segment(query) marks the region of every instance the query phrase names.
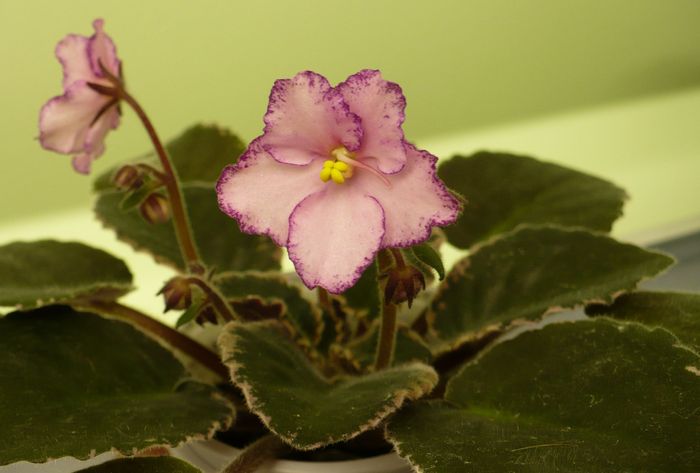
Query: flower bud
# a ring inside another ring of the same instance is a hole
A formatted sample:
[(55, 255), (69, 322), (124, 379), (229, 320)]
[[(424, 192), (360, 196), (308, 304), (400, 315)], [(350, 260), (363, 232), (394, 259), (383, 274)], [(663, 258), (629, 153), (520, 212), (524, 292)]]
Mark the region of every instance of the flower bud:
[(151, 193), (140, 205), (140, 211), (143, 218), (148, 222), (152, 224), (159, 223), (164, 223), (168, 221), (170, 216), (170, 207), (167, 199), (161, 193)]
[(165, 312), (172, 310), (186, 310), (192, 303), (192, 291), (189, 282), (183, 277), (176, 276), (167, 282), (163, 288), (157, 293), (163, 295), (165, 303)]
[(409, 309), (413, 301), (420, 291), (426, 288), (425, 278), (422, 272), (413, 266), (407, 265), (402, 268), (394, 268), (388, 272), (388, 276), (384, 294), (385, 300), (397, 304), (408, 302)]
[(113, 182), (118, 189), (123, 190), (130, 190), (139, 188), (143, 182), (140, 170), (132, 165), (125, 165), (117, 171), (113, 178)]

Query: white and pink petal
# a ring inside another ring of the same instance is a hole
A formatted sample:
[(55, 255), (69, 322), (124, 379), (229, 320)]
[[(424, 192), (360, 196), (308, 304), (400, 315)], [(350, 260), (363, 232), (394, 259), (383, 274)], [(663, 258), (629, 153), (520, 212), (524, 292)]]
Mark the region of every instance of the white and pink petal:
[(319, 157), (325, 159), (333, 149), (341, 145), (352, 151), (357, 150), (360, 145), (362, 130), (360, 119), (350, 111), (341, 94), (331, 87), (326, 78), (310, 71), (304, 71), (291, 78), (276, 81), (270, 95), (268, 109), (264, 119), (265, 127), (261, 142), (269, 153), (278, 161), (289, 164), (304, 165)]
[(68, 87), (62, 96), (54, 97), (45, 104), (40, 111), (39, 126), (40, 133), (39, 138), (41, 145), (47, 149), (66, 154), (78, 153), (84, 151), (85, 141), (95, 118), (102, 108), (112, 99), (98, 94), (88, 86), (86, 81), (78, 80)]
[(290, 217), (290, 227), (287, 247), (289, 256), (306, 287), (312, 288), (320, 286), (335, 294), (343, 292), (355, 284), (369, 264), (373, 261), (381, 243), (384, 232), (384, 212), (381, 205), (373, 197), (360, 193), (352, 186), (329, 185), (322, 190), (307, 197), (297, 205)]
[(380, 71), (375, 70), (362, 70), (348, 78), (336, 88), (343, 96), (351, 111), (361, 117), (363, 129), (363, 137), (361, 146), (357, 153), (358, 159), (374, 161), (373, 166), (388, 174), (396, 173), (402, 169), (406, 161), (406, 154), (404, 148), (404, 135), (402, 127), (405, 117), (406, 100), (399, 85), (382, 79)]
[(89, 39), (87, 45), (87, 55), (93, 74), (97, 77), (104, 77), (100, 64), (102, 64), (112, 75), (120, 77), (120, 62), (118, 58), (115, 45), (111, 38), (104, 32), (104, 20), (100, 19), (93, 20), (94, 33)]
[(448, 190), (436, 174), (436, 166), (437, 158), (426, 151), (419, 150), (410, 144), (406, 144), (407, 163), (399, 173), (386, 176), (391, 185), (386, 187), (376, 176), (359, 170), (353, 178), (353, 184), (359, 187), (367, 194), (375, 197), (385, 211), (385, 233), (381, 244), (381, 248), (394, 247), (408, 247), (422, 242), (428, 239), (434, 226), (445, 226), (455, 222), (461, 209), (461, 204)]
[(80, 35), (70, 34), (57, 44), (55, 52), (57, 58), (61, 64), (63, 69), (63, 88), (65, 89), (78, 80), (94, 80), (94, 76), (87, 53), (88, 38)]
[(219, 206), (222, 211), (238, 221), (243, 232), (270, 236), (280, 247), (287, 243), (290, 215), (297, 204), (310, 194), (319, 190), (324, 184), (319, 177), (320, 168), (312, 166), (297, 166), (278, 162), (261, 146), (259, 140), (255, 140), (236, 164), (225, 167), (217, 184), (217, 191)]
[(84, 174), (89, 174), (91, 169), (92, 162), (101, 156), (105, 150), (105, 139), (107, 134), (111, 129), (115, 129), (119, 124), (120, 119), (120, 115), (116, 106), (112, 106), (101, 115), (89, 129), (84, 141), (83, 152), (73, 157), (72, 162), (74, 169), (78, 172)]

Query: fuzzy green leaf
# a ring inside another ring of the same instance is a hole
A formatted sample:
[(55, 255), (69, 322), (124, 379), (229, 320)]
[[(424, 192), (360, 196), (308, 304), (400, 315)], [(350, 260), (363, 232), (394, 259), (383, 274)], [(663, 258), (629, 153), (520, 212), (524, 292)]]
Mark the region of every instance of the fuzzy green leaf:
[(468, 157), (457, 156), (441, 163), (438, 173), (448, 187), (463, 195), (467, 202), (457, 223), (444, 229), (449, 242), (460, 248), (468, 248), (475, 243), (512, 229), (521, 224), (552, 224), (579, 227), (606, 232), (610, 230), (613, 222), (621, 215), (626, 192), (608, 181), (561, 166), (527, 157), (502, 153), (480, 152)]
[(257, 296), (267, 303), (280, 303), (284, 308), (282, 319), (290, 323), (295, 332), (313, 343), (317, 342), (320, 335), (319, 331), (321, 327), (321, 316), (318, 308), (302, 295), (299, 289), (286, 281), (278, 274), (270, 274), (254, 272), (244, 273), (222, 273), (216, 278), (215, 283), (223, 295), (230, 300), (243, 300)]
[(432, 343), (438, 351), (444, 351), (459, 345), (478, 331), (490, 325), (507, 323), (517, 319), (531, 319), (539, 317), (550, 311), (571, 307), (593, 301), (609, 301), (619, 292), (633, 289), (639, 281), (655, 275), (673, 264), (673, 259), (663, 254), (642, 249), (633, 245), (620, 243), (606, 236), (585, 231), (547, 227), (524, 227), (501, 237), (480, 248), (457, 264), (442, 284), (433, 302), (428, 316), (434, 330)]
[(216, 429), (228, 427), (233, 417), (232, 406), (209, 386), (187, 380), (183, 367), (165, 348), (127, 324), (86, 313), (80, 313), (64, 306), (50, 306), (29, 312), (10, 314), (0, 320), (0, 345), (3, 351), (0, 364), (0, 465), (19, 461), (42, 462), (52, 458), (71, 456), (81, 459), (113, 449), (127, 455), (153, 445), (175, 445), (190, 438), (208, 438)]
[[(228, 164), (234, 163), (245, 149), (245, 144), (227, 129), (216, 126), (198, 124), (187, 129), (181, 135), (167, 143), (165, 147), (181, 182), (186, 183), (197, 182), (214, 183), (218, 180), (221, 170)], [(113, 168), (104, 173), (97, 178), (94, 184), (95, 191), (103, 191), (113, 189), (112, 178), (121, 165)], [(156, 156), (151, 152), (136, 161), (160, 168), (159, 162)]]
[(660, 326), (669, 330), (685, 343), (689, 345), (696, 350), (700, 352), (700, 294), (665, 292), (636, 292), (621, 295), (610, 305), (595, 304), (586, 307), (586, 313), (590, 315), (606, 315), (620, 320), (636, 321), (651, 326)]
[(21, 308), (31, 308), (58, 302), (64, 302), (87, 297), (106, 299), (115, 299), (132, 289), (132, 276), (124, 262), (105, 252), (77, 242), (58, 242), (51, 239), (31, 242), (16, 242), (0, 246), (0, 306), (11, 306)]
[(258, 415), (267, 427), (288, 443), (299, 449), (308, 450), (352, 438), (375, 427), (407, 400), (417, 399), (428, 393), (437, 383), (437, 374), (429, 366), (417, 363), (402, 366), (360, 377), (345, 378), (332, 382), (323, 377), (311, 364), (300, 349), (283, 333), (279, 324), (269, 321), (244, 324), (236, 323), (228, 324), (218, 341), (224, 362), (230, 367), (233, 382), (243, 391), (250, 409)]
[[(215, 190), (209, 184), (189, 184), (184, 186), (184, 196), (195, 238), (201, 256), (205, 264), (221, 271), (230, 270), (246, 270), (250, 269), (263, 270), (278, 269), (281, 254), (279, 248), (274, 245), (269, 238), (248, 235), (241, 232), (236, 222), (221, 212), (218, 207)], [(137, 208), (125, 213), (118, 208), (123, 193), (114, 191), (99, 195), (95, 208), (96, 213), (105, 226), (114, 229), (120, 239), (130, 244), (135, 248), (151, 253), (157, 261), (172, 265), (182, 270), (184, 266), (176, 238), (172, 221), (161, 224), (150, 224), (144, 221)]]
[(109, 461), (96, 466), (80, 470), (75, 473), (201, 473), (201, 470), (180, 459), (168, 456), (161, 456), (157, 457), (122, 458)]
[(694, 473), (700, 470), (700, 458), (697, 447), (700, 441), (700, 356), (678, 345), (676, 337), (662, 329), (651, 330), (638, 324), (622, 324), (606, 319), (599, 320), (554, 324), (496, 345), (465, 367), (449, 382), (445, 397), (448, 402), (420, 403), (406, 409), (393, 418), (388, 429), (390, 437), (400, 453), (424, 473), (476, 472), (497, 473), (509, 471), (591, 473), (660, 472)]

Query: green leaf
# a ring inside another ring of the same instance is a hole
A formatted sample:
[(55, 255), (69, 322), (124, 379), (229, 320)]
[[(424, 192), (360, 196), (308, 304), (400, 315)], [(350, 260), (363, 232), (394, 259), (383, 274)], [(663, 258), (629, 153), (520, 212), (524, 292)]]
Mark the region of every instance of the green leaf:
[[(205, 264), (221, 271), (254, 269), (261, 270), (278, 269), (281, 252), (269, 238), (243, 234), (235, 221), (224, 214), (218, 208), (215, 190), (208, 184), (188, 184), (183, 187), (186, 204), (190, 217), (195, 239)], [(119, 192), (106, 192), (98, 196), (95, 208), (98, 217), (105, 226), (114, 229), (120, 239), (130, 244), (135, 248), (151, 253), (157, 261), (169, 264), (181, 270), (185, 269), (175, 235), (172, 221), (161, 224), (150, 224), (144, 221), (136, 208), (126, 213), (118, 208), (123, 194)]]
[(381, 312), (381, 296), (378, 283), (378, 267), (376, 259), (372, 264), (369, 265), (355, 285), (343, 293), (346, 302), (349, 307), (357, 311), (357, 316), (366, 318), (369, 320), (373, 320), (377, 318)]
[(618, 319), (638, 322), (651, 326), (658, 326), (668, 329), (684, 342), (700, 352), (700, 295), (688, 293), (660, 292), (635, 292), (621, 295), (610, 305), (603, 305), (599, 304), (586, 306), (587, 315), (605, 315)]
[(296, 333), (315, 345), (320, 336), (321, 323), (321, 315), (317, 307), (302, 295), (298, 287), (292, 285), (277, 274), (270, 274), (251, 272), (245, 273), (221, 273), (215, 280), (216, 285), (224, 296), (230, 300), (243, 300), (257, 296), (267, 303), (279, 303), (283, 308), (282, 319), (289, 322)]
[(333, 382), (326, 379), (313, 367), (300, 349), (289, 340), (276, 323), (268, 321), (245, 324), (235, 323), (228, 324), (218, 340), (224, 362), (230, 367), (233, 382), (243, 391), (249, 408), (260, 417), (267, 427), (286, 442), (299, 449), (308, 450), (352, 438), (375, 427), (390, 414), (401, 407), (406, 400), (416, 399), (428, 393), (437, 383), (437, 374), (429, 366), (417, 363), (402, 366), (360, 377), (338, 379)]
[[(234, 163), (245, 149), (245, 144), (227, 129), (212, 125), (197, 124), (189, 128), (176, 138), (168, 142), (165, 146), (181, 182), (186, 183), (196, 182), (213, 183), (217, 181), (221, 171), (227, 164)], [(119, 165), (109, 170), (98, 177), (94, 184), (95, 191), (103, 191), (113, 189), (112, 177), (121, 166)], [(140, 158), (135, 161), (145, 163), (160, 169), (160, 163), (152, 151), (145, 156)]]
[(115, 459), (92, 467), (80, 470), (75, 473), (201, 473), (201, 470), (180, 459), (168, 456), (161, 456), (157, 457), (144, 457)]
[(10, 314), (0, 320), (0, 345), (3, 351), (0, 364), (0, 465), (19, 461), (42, 462), (65, 455), (85, 459), (97, 453), (113, 450), (126, 454), (154, 445), (176, 445), (190, 438), (209, 438), (218, 428), (226, 428), (232, 421), (232, 406), (210, 386), (188, 381), (182, 365), (165, 348), (127, 324), (86, 313), (80, 313), (64, 306), (50, 306), (29, 312)]
[(448, 384), (445, 402), (419, 403), (401, 412), (390, 421), (388, 434), (401, 455), (424, 473), (543, 471), (594, 473), (651, 472), (695, 473), (700, 470), (700, 408), (700, 356), (681, 346), (673, 335), (662, 329), (651, 330), (638, 324), (622, 324), (606, 319), (552, 324), (540, 330), (527, 332), (512, 340), (498, 344), (467, 365)]
[[(426, 343), (422, 340), (418, 334), (406, 327), (398, 327), (393, 364), (398, 365), (417, 361), (429, 364), (432, 360), (432, 354)], [(366, 368), (374, 365), (379, 334), (379, 328), (376, 323), (369, 334), (362, 338), (348, 345), (348, 347), (351, 351), (355, 360), (359, 362), (362, 367)]]
[(608, 181), (557, 165), (522, 156), (500, 153), (480, 152), (468, 157), (457, 156), (441, 163), (438, 173), (448, 187), (463, 195), (467, 201), (462, 214), (456, 223), (444, 229), (449, 242), (460, 248), (468, 248), (475, 243), (514, 228), (520, 224), (554, 224), (579, 227), (605, 232), (609, 231), (614, 221), (621, 216), (626, 192)]
[(594, 301), (609, 301), (616, 293), (633, 289), (640, 280), (651, 277), (670, 266), (674, 262), (669, 256), (618, 242), (606, 236), (585, 231), (547, 227), (523, 227), (491, 242), (457, 263), (441, 286), (432, 304), (428, 317), (434, 332), (431, 342), (439, 352), (461, 345), (462, 341), (471, 338), (474, 333), (490, 325), (507, 323), (517, 319), (533, 319), (550, 312)]
[(417, 259), (421, 262), (427, 265), (433, 269), (438, 273), (439, 279), (441, 282), (445, 276), (445, 269), (439, 252), (429, 243), (424, 243), (413, 247), (412, 246), (411, 250)]
[(16, 242), (0, 246), (0, 306), (12, 306), (20, 308), (31, 308), (58, 302), (64, 302), (87, 297), (106, 299), (115, 299), (132, 289), (132, 276), (124, 262), (105, 252), (76, 242), (61, 242), (50, 240), (42, 240), (33, 242)]

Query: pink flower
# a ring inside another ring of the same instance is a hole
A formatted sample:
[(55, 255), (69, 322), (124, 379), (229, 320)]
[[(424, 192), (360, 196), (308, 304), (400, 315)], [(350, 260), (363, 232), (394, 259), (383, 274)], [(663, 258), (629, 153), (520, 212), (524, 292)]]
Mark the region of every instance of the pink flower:
[(120, 64), (113, 41), (103, 30), (103, 20), (99, 19), (93, 22), (95, 33), (90, 37), (75, 35), (68, 35), (56, 46), (56, 55), (63, 68), (63, 95), (52, 98), (42, 107), (39, 118), (40, 142), (43, 148), (61, 153), (73, 155), (73, 167), (79, 172), (85, 174), (89, 173), (92, 162), (104, 152), (104, 140), (108, 130), (118, 127), (120, 116), (117, 99), (97, 92), (87, 84), (91, 83), (106, 86), (113, 86), (106, 75), (120, 77)]
[(430, 236), (432, 227), (450, 224), (456, 220), (461, 206), (435, 175), (436, 158), (405, 141), (402, 129), (404, 119), (405, 99), (399, 86), (383, 79), (379, 71), (362, 70), (334, 88), (323, 76), (310, 72), (301, 72), (291, 79), (278, 80), (273, 87), (264, 121), (264, 134), (253, 141), (237, 163), (224, 169), (217, 185), (219, 207), (236, 220), (246, 233), (269, 235), (278, 245), (287, 247), (290, 258), (303, 281), (310, 288), (320, 286), (333, 293), (340, 293), (353, 286), (380, 249), (390, 247), (408, 247), (424, 241)]

